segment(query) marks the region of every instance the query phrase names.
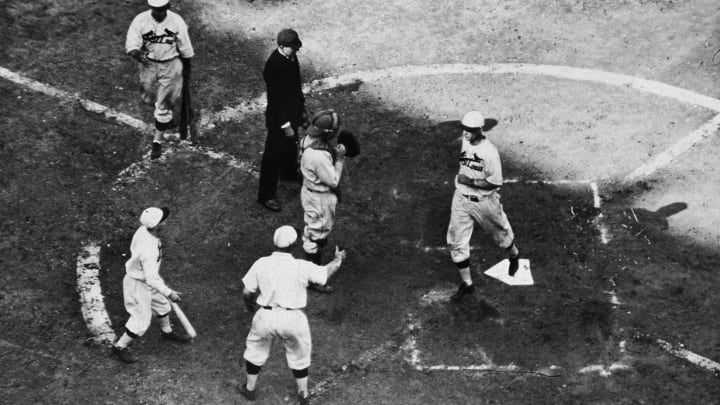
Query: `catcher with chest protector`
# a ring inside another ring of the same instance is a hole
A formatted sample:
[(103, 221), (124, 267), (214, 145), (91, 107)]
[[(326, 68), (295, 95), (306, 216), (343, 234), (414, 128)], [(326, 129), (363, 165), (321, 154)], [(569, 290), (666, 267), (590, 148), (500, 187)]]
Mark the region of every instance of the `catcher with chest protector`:
[[(359, 155), (359, 145), (353, 134), (347, 131), (339, 131), (340, 121), (338, 114), (331, 110), (326, 110), (315, 114), (311, 120), (305, 136), (301, 142), (301, 149), (302, 153), (300, 167), (303, 178), (301, 193), (301, 201), (304, 213), (303, 247), (307, 260), (317, 264), (321, 263), (323, 249), (327, 244), (329, 235), (334, 225), (337, 204), (340, 200), (339, 185), (344, 166), (345, 157), (353, 157)], [(320, 292), (329, 293), (334, 291), (333, 287), (328, 285), (322, 286), (311, 284), (310, 288)], [(331, 141), (338, 136), (338, 144), (333, 146)]]

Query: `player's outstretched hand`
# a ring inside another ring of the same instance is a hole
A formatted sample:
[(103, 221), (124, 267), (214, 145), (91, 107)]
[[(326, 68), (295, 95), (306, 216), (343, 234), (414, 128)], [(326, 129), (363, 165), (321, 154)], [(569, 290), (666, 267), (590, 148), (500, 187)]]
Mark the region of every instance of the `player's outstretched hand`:
[(168, 296), (169, 299), (174, 302), (181, 302), (181, 297), (179, 292), (172, 290)]
[(337, 246), (336, 247), (335, 254), (335, 258), (337, 258), (341, 260), (344, 260), (346, 256), (346, 250)]

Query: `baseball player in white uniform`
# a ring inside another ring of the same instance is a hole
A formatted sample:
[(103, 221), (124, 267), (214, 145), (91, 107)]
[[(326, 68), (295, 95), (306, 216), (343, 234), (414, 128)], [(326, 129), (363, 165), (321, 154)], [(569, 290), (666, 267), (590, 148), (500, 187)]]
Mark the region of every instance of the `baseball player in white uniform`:
[[(334, 225), (336, 208), (338, 201), (338, 188), (343, 169), (346, 149), (344, 145), (339, 144), (334, 147), (329, 142), (336, 137), (340, 125), (338, 115), (332, 110), (318, 112), (311, 120), (305, 136), (301, 142), (301, 157), (300, 170), (303, 176), (303, 182), (300, 196), (304, 214), (303, 248), (307, 259), (318, 265), (322, 262), (322, 252), (328, 241), (328, 237)], [(330, 293), (334, 289), (329, 285), (322, 286), (311, 283), (310, 288), (320, 292)]]
[(143, 102), (154, 106), (155, 133), (152, 145), (151, 158), (155, 159), (161, 156), (162, 142), (165, 131), (175, 128), (176, 124), (173, 119), (173, 110), (180, 105), (179, 101), (182, 93), (183, 79), (189, 77), (191, 66), (190, 61), (194, 54), (186, 23), (179, 15), (169, 10), (169, 0), (147, 0), (150, 9), (139, 14), (134, 18), (127, 33), (126, 42), (126, 53), (139, 62), (139, 73), (141, 85), (141, 95)]
[(134, 234), (130, 247), (131, 257), (125, 264), (126, 274), (123, 280), (123, 294), (125, 307), (130, 316), (125, 325), (125, 332), (115, 343), (112, 348), (112, 354), (122, 361), (128, 363), (133, 363), (138, 360), (129, 352), (128, 347), (133, 341), (145, 333), (151, 324), (152, 315), (155, 314), (159, 320), (162, 331), (161, 336), (165, 339), (178, 342), (187, 342), (191, 339), (174, 331), (170, 322), (169, 315), (172, 309), (169, 300), (180, 301), (180, 293), (169, 288), (159, 274), (162, 257), (162, 249), (159, 234), (165, 220), (169, 214), (169, 209), (165, 208), (150, 207), (144, 210), (140, 217), (141, 225)]
[(320, 266), (308, 261), (294, 258), (290, 253), (290, 249), (297, 239), (297, 233), (293, 227), (286, 225), (280, 227), (274, 232), (273, 241), (278, 250), (267, 256), (256, 260), (242, 280), (244, 285), (243, 298), (249, 310), (256, 310), (247, 339), (244, 355), (247, 378), (246, 383), (238, 386), (238, 390), (246, 398), (253, 401), (256, 397), (255, 388), (259, 372), (269, 357), (272, 342), (275, 337), (283, 341), (287, 362), (296, 380), (299, 400), (301, 404), (308, 404), (308, 379), (312, 345), (308, 319), (302, 310), (307, 304), (307, 287), (309, 283), (324, 284), (340, 267), (346, 252), (336, 248), (334, 259), (325, 266)]
[(491, 235), (497, 245), (507, 250), (510, 262), (509, 275), (514, 275), (518, 268), (519, 251), (515, 245), (513, 231), (501, 204), (499, 191), (503, 182), (501, 162), (498, 150), (483, 134), (485, 120), (481, 112), (471, 111), (464, 116), (461, 122), (463, 131), (461, 153), (459, 159), (459, 172), (455, 179), (455, 189), (451, 209), (451, 216), (446, 239), (451, 252), (451, 257), (458, 269), (462, 281), (457, 291), (450, 299), (456, 302), (475, 291), (470, 270), (470, 243), (475, 221)]

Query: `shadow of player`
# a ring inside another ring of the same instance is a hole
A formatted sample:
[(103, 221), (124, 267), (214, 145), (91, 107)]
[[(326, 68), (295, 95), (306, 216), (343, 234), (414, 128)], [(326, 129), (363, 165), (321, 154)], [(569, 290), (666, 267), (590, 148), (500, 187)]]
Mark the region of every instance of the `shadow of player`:
[(637, 232), (650, 231), (660, 231), (667, 230), (669, 226), (667, 218), (684, 210), (689, 206), (683, 202), (677, 202), (663, 206), (656, 211), (652, 211), (640, 208), (626, 208), (621, 211), (622, 223)]

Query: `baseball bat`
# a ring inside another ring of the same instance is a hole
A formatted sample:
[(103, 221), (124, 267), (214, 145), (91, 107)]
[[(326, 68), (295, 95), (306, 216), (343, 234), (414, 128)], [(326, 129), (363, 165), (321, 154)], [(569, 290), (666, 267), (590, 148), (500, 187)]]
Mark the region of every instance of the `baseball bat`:
[(178, 318), (186, 332), (190, 338), (196, 338), (197, 334), (194, 328), (186, 316), (177, 303), (171, 301), (171, 305), (176, 316)]
[(197, 140), (197, 132), (194, 120), (194, 111), (192, 105), (190, 86), (190, 78), (188, 77), (183, 81), (182, 92), (180, 126), (180, 139), (185, 140), (189, 137), (194, 144)]

